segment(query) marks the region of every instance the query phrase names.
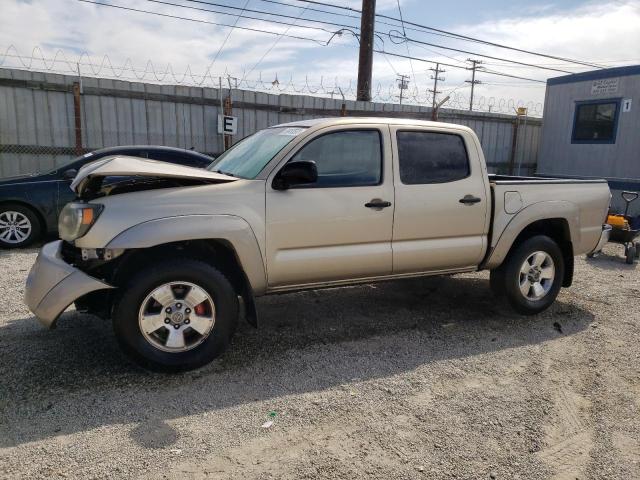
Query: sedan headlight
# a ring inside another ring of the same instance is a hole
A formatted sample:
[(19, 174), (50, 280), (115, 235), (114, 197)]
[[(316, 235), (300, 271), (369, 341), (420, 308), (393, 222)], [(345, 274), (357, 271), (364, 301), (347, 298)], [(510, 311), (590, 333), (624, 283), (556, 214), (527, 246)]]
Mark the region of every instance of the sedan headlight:
[(72, 241), (85, 235), (97, 219), (103, 209), (103, 205), (98, 204), (76, 203), (69, 203), (63, 209), (59, 217), (59, 222), (58, 227), (60, 238), (67, 241)]

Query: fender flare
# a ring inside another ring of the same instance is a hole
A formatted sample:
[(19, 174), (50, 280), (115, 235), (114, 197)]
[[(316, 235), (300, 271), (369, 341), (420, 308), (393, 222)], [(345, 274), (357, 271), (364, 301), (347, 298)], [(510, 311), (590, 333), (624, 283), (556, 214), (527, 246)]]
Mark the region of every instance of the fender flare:
[(533, 223), (542, 220), (562, 219), (566, 221), (569, 227), (569, 233), (572, 245), (580, 245), (579, 211), (578, 207), (573, 203), (565, 201), (541, 201), (528, 206), (518, 212), (507, 224), (502, 231), (495, 245), (491, 250), (482, 266), (483, 269), (492, 269), (498, 267), (505, 259), (517, 237), (521, 234), (523, 230)]
[(267, 290), (266, 269), (259, 243), (253, 230), (246, 220), (238, 216), (230, 215), (210, 215), (197, 214), (191, 215), (165, 217), (143, 222), (126, 229), (109, 241), (105, 248), (114, 249), (142, 249), (179, 241), (198, 240), (222, 240), (228, 242), (236, 252), (237, 258), (254, 295), (262, 295)]

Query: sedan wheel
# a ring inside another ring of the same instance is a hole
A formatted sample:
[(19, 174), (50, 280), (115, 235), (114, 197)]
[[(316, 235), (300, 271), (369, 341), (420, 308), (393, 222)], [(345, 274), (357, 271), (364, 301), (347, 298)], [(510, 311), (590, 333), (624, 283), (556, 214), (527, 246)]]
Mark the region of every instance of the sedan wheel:
[(31, 243), (39, 237), (41, 228), (40, 223), (33, 211), (23, 205), (11, 204), (5, 204), (0, 209), (0, 247), (11, 248), (25, 247)]
[(29, 219), (22, 213), (14, 211), (5, 211), (0, 214), (0, 240), (12, 244), (19, 244), (25, 241), (31, 233), (32, 229), (32, 225)]

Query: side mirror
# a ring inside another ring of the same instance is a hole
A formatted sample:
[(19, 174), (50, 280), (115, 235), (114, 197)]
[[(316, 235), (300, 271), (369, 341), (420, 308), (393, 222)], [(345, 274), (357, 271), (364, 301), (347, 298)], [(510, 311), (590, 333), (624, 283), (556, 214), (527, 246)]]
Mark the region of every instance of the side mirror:
[(316, 164), (315, 161), (294, 161), (286, 164), (275, 177), (272, 185), (275, 190), (285, 190), (294, 185), (315, 183), (318, 177)]
[(77, 170), (75, 169), (69, 169), (63, 172), (63, 178), (66, 180), (72, 180), (76, 177), (77, 173)]

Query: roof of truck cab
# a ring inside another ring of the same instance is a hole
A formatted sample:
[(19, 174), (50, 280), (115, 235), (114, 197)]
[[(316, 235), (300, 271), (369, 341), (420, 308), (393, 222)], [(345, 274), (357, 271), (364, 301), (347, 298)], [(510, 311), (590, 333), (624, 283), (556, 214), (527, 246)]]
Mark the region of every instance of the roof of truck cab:
[(417, 119), (405, 118), (373, 117), (332, 117), (328, 118), (320, 118), (303, 120), (276, 125), (270, 128), (283, 127), (307, 127), (305, 128), (338, 125), (363, 124), (382, 124), (406, 126), (423, 126), (448, 127), (459, 130), (473, 131), (468, 127), (457, 124), (421, 120)]

